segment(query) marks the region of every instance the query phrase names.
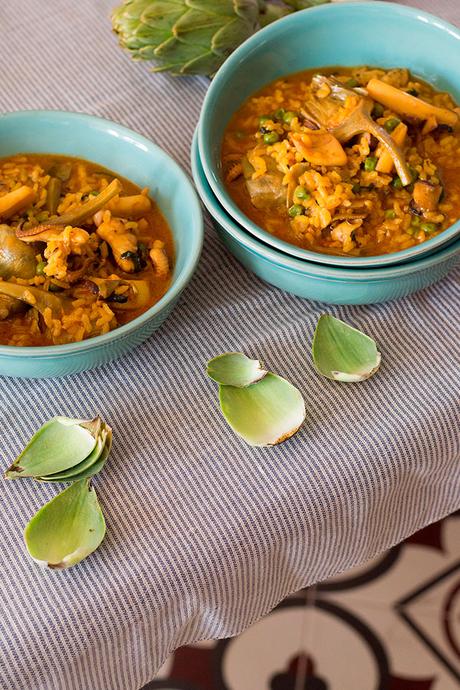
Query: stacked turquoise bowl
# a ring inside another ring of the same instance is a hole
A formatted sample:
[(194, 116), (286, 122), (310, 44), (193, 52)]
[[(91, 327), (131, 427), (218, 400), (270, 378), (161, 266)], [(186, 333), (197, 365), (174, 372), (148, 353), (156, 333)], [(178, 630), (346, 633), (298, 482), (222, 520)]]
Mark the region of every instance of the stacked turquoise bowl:
[(378, 257), (344, 257), (321, 254), (291, 245), (273, 236), (248, 219), (229, 196), (222, 181), (220, 155), (223, 134), (231, 116), (250, 95), (277, 78), (306, 69), (336, 65), (344, 66), (369, 65), (386, 68), (406, 67), (438, 89), (449, 91), (458, 102), (460, 98), (460, 30), (427, 13), (387, 2), (355, 2), (325, 5), (293, 14), (269, 26), (246, 41), (225, 63), (212, 82), (204, 103), (192, 148), (192, 167), (195, 184), (222, 241), (242, 264), (267, 282), (299, 296), (335, 304), (368, 304), (402, 297), (431, 284), (445, 276), (458, 261), (460, 254), (460, 221), (432, 239), (410, 249)]

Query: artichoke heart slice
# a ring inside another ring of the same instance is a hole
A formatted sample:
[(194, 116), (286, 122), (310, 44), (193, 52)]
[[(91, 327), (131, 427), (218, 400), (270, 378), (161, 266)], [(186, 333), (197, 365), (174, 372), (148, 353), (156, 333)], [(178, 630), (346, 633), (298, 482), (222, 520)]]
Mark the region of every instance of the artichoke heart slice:
[(238, 387), (246, 387), (262, 379), (268, 373), (262, 368), (260, 360), (251, 359), (242, 353), (236, 352), (229, 352), (218, 356), (210, 360), (207, 365), (207, 375), (214, 381), (220, 384)]
[(299, 390), (286, 380), (274, 374), (269, 372), (260, 380), (244, 388), (219, 384), (220, 405), (223, 415), (231, 428), (251, 446), (270, 446), (278, 444), (294, 435), (303, 423), (306, 415), (304, 400)]
[(318, 321), (313, 340), (312, 349), (313, 360), (318, 373), (330, 379), (347, 383), (353, 383), (363, 381), (370, 377), (378, 370), (381, 360), (381, 355), (374, 340), (365, 334), (331, 315), (323, 314)]
[(77, 465), (66, 471), (46, 476), (40, 477), (37, 481), (50, 483), (59, 482), (74, 482), (82, 479), (91, 477), (99, 473), (105, 464), (110, 452), (112, 443), (112, 431), (110, 427), (104, 424), (101, 432), (101, 436), (98, 438), (96, 446), (90, 456)]
[(55, 569), (61, 569), (70, 567), (82, 560), (96, 549), (103, 540), (105, 533), (105, 521), (95, 491), (90, 485), (90, 479), (84, 479), (71, 485), (42, 507), (31, 519), (24, 530), (24, 538), (27, 549), (31, 557), (40, 565)]
[(4, 474), (7, 479), (12, 479), (24, 477), (40, 477), (67, 470), (82, 462), (92, 453), (96, 446), (100, 428), (100, 418), (88, 421), (63, 417), (56, 417), (45, 423), (33, 436), (23, 451)]

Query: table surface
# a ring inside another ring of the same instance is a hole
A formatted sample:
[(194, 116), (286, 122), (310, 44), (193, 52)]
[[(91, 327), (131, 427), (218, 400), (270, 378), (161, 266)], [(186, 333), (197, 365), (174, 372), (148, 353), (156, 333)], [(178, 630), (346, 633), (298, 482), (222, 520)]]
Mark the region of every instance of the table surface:
[[(392, 304), (327, 310), (375, 336), (384, 356), (380, 375), (360, 386), (343, 386), (318, 378), (309, 359), (308, 344), (323, 306), (299, 299), (261, 283), (236, 264), (208, 226), (202, 264), (164, 328), (128, 356), (100, 369), (60, 380), (28, 382), (2, 378), (0, 402), (0, 462), (5, 468), (39, 425), (55, 414), (89, 418), (98, 412), (114, 427), (114, 447), (110, 462), (95, 483), (107, 520), (107, 536), (99, 550), (75, 569), (59, 572), (41, 570), (26, 556), (21, 530), (34, 512), (57, 491), (51, 486), (26, 482), (0, 482), (2, 517), (0, 528), (0, 689), (5, 690), (135, 690), (151, 679), (171, 649), (198, 639), (234, 635), (258, 619), (290, 592), (362, 562), (460, 506), (458, 430), (458, 338), (459, 270), (436, 286)], [(148, 136), (189, 170), (189, 144), (207, 86), (206, 79), (177, 80), (165, 75), (152, 76), (145, 65), (133, 64), (117, 47), (108, 18), (114, 0), (3, 0), (0, 10), (3, 65), (1, 91), (3, 110), (46, 108), (85, 111), (116, 120)], [(294, 439), (274, 449), (250, 449), (228, 429), (218, 411), (215, 386), (204, 375), (204, 364), (211, 356), (232, 349), (256, 356), (299, 387), (307, 402), (307, 422)], [(438, 0), (435, 12), (459, 25), (459, 0)], [(432, 7), (428, 0), (404, 3)]]

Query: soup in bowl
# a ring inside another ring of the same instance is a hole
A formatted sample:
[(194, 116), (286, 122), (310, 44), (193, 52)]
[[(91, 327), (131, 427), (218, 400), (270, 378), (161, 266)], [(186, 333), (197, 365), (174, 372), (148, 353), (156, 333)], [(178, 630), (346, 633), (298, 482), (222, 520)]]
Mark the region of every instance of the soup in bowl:
[(385, 70), (367, 67), (316, 69), (279, 79), (249, 98), (232, 117), (224, 134), (222, 149), (222, 168), (227, 191), (245, 215), (273, 235), (293, 245), (325, 254), (362, 257), (388, 254), (413, 247), (441, 233), (460, 218), (460, 133), (457, 106), (449, 94), (437, 91), (404, 68)]

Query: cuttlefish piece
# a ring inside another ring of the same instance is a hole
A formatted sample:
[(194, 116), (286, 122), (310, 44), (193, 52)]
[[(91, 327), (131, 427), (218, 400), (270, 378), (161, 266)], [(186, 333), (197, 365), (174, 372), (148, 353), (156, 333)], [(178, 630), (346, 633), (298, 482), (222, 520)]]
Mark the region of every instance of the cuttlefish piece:
[(137, 270), (136, 262), (133, 257), (138, 254), (138, 245), (137, 238), (133, 233), (126, 229), (125, 225), (120, 219), (112, 217), (110, 211), (106, 211), (101, 222), (97, 228), (97, 233), (101, 239), (107, 242), (111, 249), (116, 262), (123, 271), (130, 273)]
[(319, 125), (329, 130), (340, 142), (345, 143), (357, 134), (367, 132), (375, 136), (392, 157), (396, 169), (404, 186), (409, 185), (413, 180), (402, 152), (390, 135), (384, 128), (375, 123), (371, 116), (373, 101), (369, 98), (364, 97), (352, 90), (346, 88), (336, 79), (322, 75), (315, 75), (312, 80), (312, 84), (318, 90), (326, 84), (330, 90), (330, 96), (319, 98), (312, 96), (305, 105), (307, 116), (316, 120)]
[(442, 193), (442, 185), (434, 185), (426, 181), (419, 180), (414, 185), (413, 200), (413, 204), (420, 213), (433, 212), (438, 211), (438, 206)]
[(459, 115), (453, 110), (433, 105), (426, 102), (421, 99), (399, 89), (378, 79), (371, 79), (367, 85), (367, 91), (371, 97), (380, 103), (400, 114), (405, 116), (414, 117), (421, 120), (427, 120), (431, 117), (434, 117), (438, 123), (449, 125), (453, 127), (459, 123)]
[(165, 277), (169, 272), (169, 261), (165, 251), (165, 245), (163, 241), (159, 240), (155, 240), (152, 248), (149, 253), (150, 258), (152, 262), (155, 272), (158, 277)]
[(27, 186), (22, 186), (0, 197), (0, 218), (7, 219), (11, 217), (28, 206), (34, 203), (36, 196), (35, 191), (31, 188)]
[(151, 200), (144, 194), (140, 194), (136, 195), (126, 196), (121, 197), (119, 196), (112, 199), (107, 206), (114, 216), (124, 218), (129, 218), (136, 219), (146, 215), (151, 209)]
[[(89, 240), (90, 236), (88, 232), (81, 228), (68, 226), (64, 228), (60, 226), (42, 225), (26, 230), (18, 229), (16, 232), (20, 234), (22, 243), (43, 242), (47, 245), (44, 251), (44, 256), (48, 263), (44, 269), (44, 273), (48, 276), (57, 278), (63, 280), (67, 280), (67, 258), (71, 255), (82, 255)], [(75, 274), (71, 277), (75, 280)], [(80, 274), (77, 272), (76, 277)]]
[(318, 130), (312, 130), (307, 133), (295, 133), (291, 135), (291, 139), (298, 152), (303, 156), (305, 160), (314, 165), (323, 166), (344, 166), (347, 162), (347, 155), (337, 138), (331, 132), (320, 129)]
[(16, 236), (24, 243), (43, 242), (47, 243), (52, 242), (68, 242), (70, 246), (72, 253), (80, 253), (81, 246), (87, 243), (89, 238), (89, 233), (85, 230), (79, 227), (63, 226), (43, 224), (24, 230), (19, 227), (16, 231)]

